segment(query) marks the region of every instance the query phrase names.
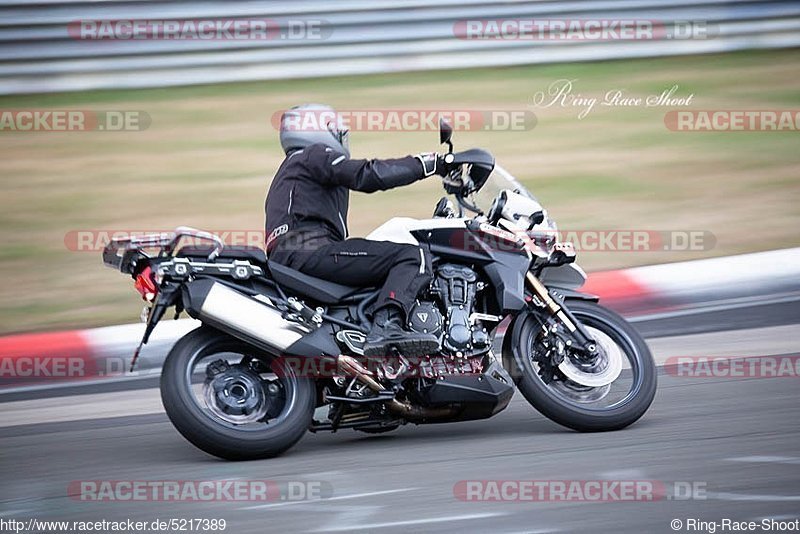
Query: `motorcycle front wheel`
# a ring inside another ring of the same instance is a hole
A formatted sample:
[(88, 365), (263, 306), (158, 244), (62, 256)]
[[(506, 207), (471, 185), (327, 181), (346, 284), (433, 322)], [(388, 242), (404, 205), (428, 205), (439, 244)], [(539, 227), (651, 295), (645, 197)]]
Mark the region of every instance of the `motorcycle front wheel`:
[[(518, 318), (512, 330), (511, 350), (512, 356), (512, 374), (519, 389), (528, 402), (545, 416), (562, 426), (585, 432), (610, 431), (625, 428), (641, 418), (651, 405), (657, 389), (657, 368), (645, 341), (629, 322), (614, 312), (592, 302), (574, 301), (567, 304), (570, 311), (587, 329), (607, 358), (617, 358), (615, 378), (611, 383), (599, 385), (586, 385), (574, 381), (573, 366), (566, 368), (553, 365), (549, 351), (553, 350), (553, 342), (548, 343), (547, 335), (537, 317), (530, 313)], [(567, 349), (568, 365), (570, 356)], [(597, 375), (602, 376), (603, 369)]]

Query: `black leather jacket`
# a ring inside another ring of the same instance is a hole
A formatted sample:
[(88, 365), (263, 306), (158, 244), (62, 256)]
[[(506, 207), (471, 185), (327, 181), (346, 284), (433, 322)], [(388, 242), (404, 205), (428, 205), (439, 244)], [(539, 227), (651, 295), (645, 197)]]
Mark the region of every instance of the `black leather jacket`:
[(422, 156), (380, 160), (351, 159), (322, 144), (316, 144), (290, 154), (283, 162), (271, 184), (265, 204), (266, 218), (266, 247), (268, 254), (283, 248), (290, 242), (294, 245), (305, 244), (307, 249), (330, 242), (343, 240), (348, 236), (347, 219), (349, 203), (349, 190), (372, 192), (410, 184), (426, 176)]

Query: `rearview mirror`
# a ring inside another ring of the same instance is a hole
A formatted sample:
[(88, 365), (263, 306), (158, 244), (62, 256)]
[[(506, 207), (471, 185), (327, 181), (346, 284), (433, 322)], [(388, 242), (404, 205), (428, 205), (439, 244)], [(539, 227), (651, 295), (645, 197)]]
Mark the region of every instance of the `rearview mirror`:
[(453, 146), (451, 141), (453, 130), (451, 125), (444, 119), (440, 118), (439, 124), (440, 128), (440, 144), (447, 144), (451, 153), (453, 150)]

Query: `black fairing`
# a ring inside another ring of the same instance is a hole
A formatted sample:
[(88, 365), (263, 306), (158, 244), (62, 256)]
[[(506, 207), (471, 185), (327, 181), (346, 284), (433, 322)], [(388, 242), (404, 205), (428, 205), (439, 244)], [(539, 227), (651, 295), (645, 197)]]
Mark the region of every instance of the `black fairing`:
[(416, 231), (412, 233), (419, 242), (428, 244), (435, 259), (458, 262), (474, 266), (476, 270), (482, 271), (495, 290), (495, 312), (503, 314), (510, 313), (524, 308), (524, 277), (530, 265), (530, 260), (523, 248), (515, 243), (464, 228), (444, 228)]
[(484, 267), (485, 274), (494, 288), (498, 307), (502, 315), (523, 309), (526, 304), (524, 299), (525, 291), (525, 275), (529, 266), (529, 258), (516, 255), (505, 254), (495, 262)]
[(513, 381), (503, 368), (496, 363), (492, 363), (482, 375), (447, 376), (428, 385), (415, 392), (421, 402), (427, 406), (443, 406), (456, 404), (461, 406), (459, 413), (447, 421), (462, 421), (488, 418), (503, 410), (509, 404), (514, 392)]

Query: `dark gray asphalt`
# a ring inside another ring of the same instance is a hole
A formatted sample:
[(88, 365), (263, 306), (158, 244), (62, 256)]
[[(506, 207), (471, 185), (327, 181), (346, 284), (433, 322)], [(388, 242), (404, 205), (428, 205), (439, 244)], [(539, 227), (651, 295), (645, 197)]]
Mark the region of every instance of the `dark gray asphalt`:
[[(172, 517), (226, 518), (234, 532), (312, 531), (367, 524), (375, 531), (381, 524), (454, 517), (444, 522), (424, 522), (389, 530), (488, 532), (669, 532), (672, 518), (716, 520), (800, 515), (800, 396), (797, 379), (691, 379), (662, 376), (659, 396), (644, 420), (622, 432), (586, 435), (563, 430), (533, 411), (518, 397), (507, 411), (488, 421), (423, 427), (407, 427), (381, 437), (349, 433), (309, 435), (293, 450), (279, 459), (244, 463), (219, 462), (188, 445), (161, 415), (4, 429), (0, 444), (3, 479), (0, 504), (4, 516), (64, 519), (152, 519)], [(186, 480), (240, 478), (253, 479), (321, 481), (332, 486), (334, 497), (388, 490), (420, 489), (357, 498), (244, 510), (253, 503), (76, 502), (66, 496), (68, 483), (77, 480)], [(478, 503), (457, 501), (452, 492), (457, 481), (474, 479), (649, 480), (699, 483), (708, 499), (685, 501), (579, 503)], [(732, 458), (774, 457), (739, 461)]]
[[(234, 464), (211, 458), (184, 442), (162, 414), (0, 428), (0, 517), (66, 520), (204, 518), (225, 518), (230, 532), (361, 531), (479, 532), (672, 532), (670, 520), (752, 520), (772, 517), (784, 520), (800, 517), (800, 378), (740, 379), (680, 378), (661, 374), (657, 400), (642, 421), (623, 431), (601, 434), (577, 434), (547, 421), (517, 396), (506, 411), (487, 421), (421, 427), (407, 426), (387, 435), (369, 436), (350, 431), (306, 436), (295, 448), (279, 459)], [(302, 503), (277, 503), (259, 508), (260, 503), (79, 502), (66, 496), (70, 481), (97, 480), (151, 480), (266, 479), (278, 482), (319, 481), (332, 490), (333, 499)], [(462, 502), (454, 496), (453, 487), (460, 480), (655, 480), (671, 489), (677, 483), (694, 484), (700, 491), (690, 500), (665, 499), (654, 502)]]
[(770, 326), (800, 324), (800, 294), (791, 293), (780, 295), (769, 295), (747, 301), (740, 300), (734, 303), (706, 303), (705, 305), (672, 313), (634, 318), (635, 327), (647, 338), (673, 336), (765, 327)]

